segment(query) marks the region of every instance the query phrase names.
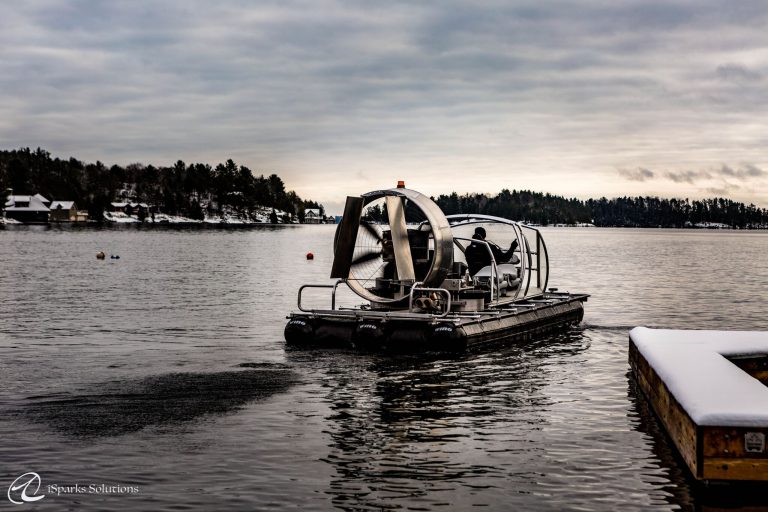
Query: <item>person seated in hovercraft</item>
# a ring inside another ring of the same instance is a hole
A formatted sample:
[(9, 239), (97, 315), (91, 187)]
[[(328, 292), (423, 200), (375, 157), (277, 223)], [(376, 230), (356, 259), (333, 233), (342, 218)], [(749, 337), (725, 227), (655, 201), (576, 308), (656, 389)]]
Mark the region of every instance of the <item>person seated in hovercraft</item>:
[[(465, 250), (465, 255), (470, 275), (474, 276), (479, 270), (491, 264), (491, 256), (485, 243), (472, 242)], [(477, 227), (473, 236), (473, 240), (479, 240), (487, 243), (497, 264), (506, 263), (513, 259), (514, 253), (518, 246), (517, 239), (513, 240), (509, 248), (506, 252), (493, 242), (486, 240), (486, 230), (482, 227)]]

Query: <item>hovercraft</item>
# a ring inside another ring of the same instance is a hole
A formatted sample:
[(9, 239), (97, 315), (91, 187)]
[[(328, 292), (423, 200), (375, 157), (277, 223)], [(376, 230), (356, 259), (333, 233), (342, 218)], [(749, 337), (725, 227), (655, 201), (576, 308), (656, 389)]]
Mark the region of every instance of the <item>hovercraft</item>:
[[(588, 294), (563, 292), (548, 287), (549, 261), (546, 246), (540, 231), (534, 227), (500, 217), (476, 214), (445, 215), (435, 202), (425, 195), (398, 185), (398, 188), (373, 191), (357, 197), (347, 197), (342, 219), (336, 230), (331, 274), (332, 284), (307, 284), (300, 287), (298, 294), (298, 310), (289, 314), (284, 337), (291, 347), (347, 347), (378, 351), (416, 352), (423, 351), (471, 351), (525, 341), (576, 325), (582, 320)], [(301, 300), (306, 289), (326, 288), (330, 296), (330, 308), (310, 309)], [(344, 285), (365, 301), (354, 307), (337, 307), (337, 292)], [(495, 244), (509, 245), (505, 253)]]

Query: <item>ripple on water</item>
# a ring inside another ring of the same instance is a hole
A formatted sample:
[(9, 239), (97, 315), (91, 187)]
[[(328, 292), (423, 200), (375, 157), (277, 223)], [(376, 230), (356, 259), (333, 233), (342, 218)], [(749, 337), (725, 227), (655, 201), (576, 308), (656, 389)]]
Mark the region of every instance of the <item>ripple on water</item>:
[[(591, 294), (582, 328), (502, 351), (447, 357), (437, 355), (389, 357), (340, 351), (285, 351), (282, 336), (285, 313), (295, 307), (297, 288), (306, 282), (325, 283), (332, 254), (332, 225), (245, 230), (65, 230), (11, 229), (0, 232), (0, 440), (0, 480), (7, 481), (27, 471), (38, 471), (45, 482), (121, 482), (141, 485), (140, 496), (57, 498), (49, 496), (39, 503), (42, 510), (215, 510), (219, 509), (464, 510), (479, 506), (494, 510), (697, 510), (750, 506), (755, 510), (768, 508), (765, 487), (696, 489), (627, 371), (627, 331), (634, 326), (767, 329), (762, 297), (768, 277), (764, 234), (642, 230), (544, 230), (551, 258), (553, 286)], [(98, 248), (122, 255), (118, 263), (99, 264), (92, 256)], [(303, 257), (311, 248), (315, 262)]]
[(47, 395), (27, 397), (25, 405), (17, 412), (33, 421), (45, 424), (49, 427), (66, 435), (81, 438), (117, 436), (154, 426), (181, 424), (194, 421), (203, 416), (230, 413), (236, 411), (252, 401), (266, 398), (276, 393), (286, 392), (296, 381), (296, 374), (284, 368), (271, 368), (260, 365), (261, 369), (208, 373), (173, 373), (150, 377), (135, 381), (121, 381), (98, 386), (89, 393), (76, 392), (72, 393), (60, 392)]

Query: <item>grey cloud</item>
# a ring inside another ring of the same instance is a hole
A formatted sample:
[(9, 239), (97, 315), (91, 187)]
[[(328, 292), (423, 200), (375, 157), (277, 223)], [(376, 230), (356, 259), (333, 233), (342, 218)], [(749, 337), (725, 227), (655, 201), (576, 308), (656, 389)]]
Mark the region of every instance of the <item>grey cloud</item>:
[(737, 169), (724, 165), (720, 168), (720, 174), (726, 176), (732, 177), (744, 181), (745, 181), (751, 178), (765, 177), (768, 173), (755, 165), (747, 163), (742, 165), (741, 167)]
[(618, 169), (619, 176), (620, 175), (628, 180), (633, 181), (643, 182), (650, 179), (654, 178), (655, 175), (654, 172), (645, 168), (639, 167), (635, 169)]
[(744, 171), (747, 176), (755, 177), (759, 177), (766, 176), (768, 173), (762, 169), (758, 167), (753, 164), (744, 164)]
[[(740, 63), (745, 53), (763, 48), (768, 12), (761, 1), (744, 0), (737, 9), (714, 0), (695, 2), (555, 2), (490, 0), (480, 6), (470, 1), (360, 3), (338, 0), (260, 2), (180, 0), (118, 2), (30, 0), (6, 8), (0, 18), (0, 139), (10, 147), (40, 145), (56, 153), (109, 162), (198, 160), (217, 161), (232, 155), (251, 168), (273, 165), (298, 181), (311, 182), (319, 171), (327, 182), (346, 186), (358, 168), (400, 157), (439, 182), (447, 171), (458, 177), (450, 186), (470, 191), (475, 185), (465, 166), (479, 162), (500, 182), (512, 163), (533, 170), (545, 158), (547, 168), (592, 167), (642, 183), (666, 176), (673, 183), (693, 183), (710, 177), (700, 172), (655, 173), (647, 168), (714, 168), (735, 157), (765, 165), (764, 148), (746, 128), (767, 114), (768, 88), (760, 86), (768, 69)], [(761, 169), (744, 166), (713, 174), (739, 180), (763, 178)], [(535, 183), (543, 171), (518, 177)], [(331, 155), (337, 158), (323, 168), (317, 166)], [(705, 155), (708, 161), (694, 161), (692, 155)]]
[(667, 171), (665, 174), (666, 177), (676, 183), (684, 183), (695, 184), (697, 181), (702, 180), (711, 179), (711, 174), (706, 171)]
[[(765, 171), (751, 163), (746, 163), (736, 168), (724, 164), (716, 170), (710, 172), (705, 170), (693, 171), (689, 170), (683, 171), (669, 171), (664, 174), (665, 177), (676, 183), (682, 183), (695, 184), (701, 181), (710, 180), (718, 177), (723, 178), (733, 178), (742, 181), (768, 176), (768, 172)], [(727, 183), (722, 187), (715, 189), (707, 189), (708, 191), (719, 190), (738, 190), (741, 186), (731, 183)]]
[(730, 63), (732, 64), (724, 64), (717, 67), (716, 71), (716, 75), (723, 80), (728, 81), (740, 82), (743, 81), (757, 81), (762, 79), (762, 75), (758, 72), (751, 70), (743, 65)]
[(720, 196), (727, 196), (741, 189), (741, 187), (737, 185), (728, 183), (724, 183), (721, 187), (710, 187), (705, 189), (706, 192), (712, 194)]

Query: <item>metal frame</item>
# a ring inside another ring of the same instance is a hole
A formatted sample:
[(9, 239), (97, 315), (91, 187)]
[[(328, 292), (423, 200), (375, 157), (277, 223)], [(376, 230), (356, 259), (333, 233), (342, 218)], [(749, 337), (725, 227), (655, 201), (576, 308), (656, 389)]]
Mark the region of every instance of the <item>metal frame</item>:
[[(336, 309), (336, 295), (339, 284), (346, 284), (351, 289), (345, 280), (339, 279), (333, 284), (306, 284), (301, 286), (298, 291), (297, 304), (299, 311), (306, 313), (315, 314), (319, 312), (325, 314), (329, 313), (336, 314), (340, 316), (359, 316), (359, 314), (372, 316), (376, 317), (381, 316), (389, 318), (399, 318), (406, 314), (411, 319), (422, 319), (425, 317), (440, 318), (444, 318), (451, 314), (451, 299), (450, 292), (443, 288), (419, 287), (424, 283), (417, 282), (412, 287), (409, 296), (409, 305), (408, 312), (395, 311), (395, 313), (375, 311), (364, 311), (361, 309), (356, 309), (342, 310)], [(439, 315), (428, 313), (416, 313), (412, 311), (413, 307), (413, 296), (415, 291), (438, 292), (446, 296), (446, 308), (444, 312)], [(323, 289), (332, 289), (331, 296), (331, 310), (317, 310), (304, 308), (302, 304), (302, 299), (303, 291), (308, 288)]]
[[(497, 264), (491, 248), (490, 243), (483, 240), (472, 239), (461, 237), (454, 237), (454, 240), (468, 241), (472, 243), (477, 243), (485, 246), (490, 256), (492, 271), (491, 280), (496, 283), (496, 302), (498, 303), (500, 296), (500, 282)], [(491, 286), (491, 301), (493, 301), (493, 286)]]
[[(534, 270), (537, 274), (536, 287), (544, 293), (549, 279), (549, 259), (546, 245), (539, 229), (500, 217), (482, 214), (454, 214), (445, 216), (452, 228), (458, 226), (488, 223), (496, 223), (510, 226), (515, 233), (521, 253), (520, 263), (521, 267), (521, 284), (517, 289), (513, 297), (515, 299), (527, 297), (530, 290), (531, 280), (531, 274)], [(535, 251), (531, 246), (530, 242), (524, 230), (530, 230), (535, 234), (536, 240)], [(546, 279), (542, 280), (541, 268), (546, 269)], [(534, 266), (533, 258), (535, 254), (536, 261)], [(542, 266), (542, 255), (544, 259), (544, 266)], [(473, 239), (474, 242), (480, 242)], [(454, 239), (462, 239), (458, 237)]]
[[(434, 245), (434, 256), (429, 270), (423, 281), (429, 284), (440, 284), (448, 274), (453, 262), (453, 243), (450, 225), (441, 209), (429, 197), (411, 189), (401, 188), (393, 188), (373, 191), (360, 195), (363, 199), (363, 208), (372, 202), (380, 198), (399, 197), (409, 200), (423, 213), (427, 220), (420, 225), (429, 224)], [(352, 291), (366, 300), (380, 304), (395, 304), (403, 298), (391, 299), (377, 296), (358, 282), (361, 280), (347, 276), (345, 280)], [(339, 228), (336, 229), (335, 246), (338, 244)]]
[[(545, 243), (539, 229), (500, 217), (481, 214), (457, 214), (444, 216), (439, 208), (426, 196), (408, 189), (390, 189), (370, 192), (362, 195), (366, 204), (378, 198), (396, 196), (406, 198), (414, 201), (428, 219), (420, 224), (429, 224), (432, 231), (432, 239), (435, 246), (435, 256), (428, 276), (434, 280), (433, 271), (443, 275), (446, 271), (444, 258), (453, 261), (453, 244), (464, 249), (457, 241), (484, 244), (491, 258), (491, 279), (496, 285), (496, 293), (491, 286), (491, 302), (497, 304), (501, 301), (501, 285), (498, 266), (490, 246), (490, 242), (462, 237), (453, 237), (451, 228), (459, 226), (487, 223), (496, 223), (510, 226), (514, 233), (521, 254), (520, 261), (520, 284), (514, 291), (511, 301), (527, 298), (531, 287), (532, 271), (537, 273), (535, 287), (544, 293), (549, 279), (549, 259)], [(421, 318), (428, 316), (443, 318), (449, 314), (451, 301), (449, 292), (443, 288), (427, 288), (421, 287), (425, 282), (417, 282), (412, 285), (409, 293), (408, 316), (416, 315)], [(355, 293), (362, 298), (379, 304), (396, 303), (403, 299), (389, 300), (374, 296), (366, 289), (364, 293), (360, 293), (361, 286), (353, 279), (338, 279), (333, 285), (319, 284), (308, 284), (300, 287), (298, 293), (298, 310), (307, 313), (313, 313), (319, 310), (305, 309), (302, 305), (302, 295), (305, 288), (331, 288), (331, 312), (346, 315), (347, 311), (336, 310), (336, 295), (339, 284), (344, 283)], [(447, 296), (448, 309), (440, 315), (412, 313), (414, 291), (435, 291)], [(400, 317), (405, 313), (391, 313), (363, 311), (371, 316)], [(529, 230), (535, 234), (536, 240), (534, 249), (525, 230)], [(543, 268), (547, 274), (542, 276)], [(439, 243), (440, 251), (436, 250)]]
[(409, 294), (409, 306), (408, 308), (409, 312), (413, 312), (413, 308), (414, 292), (418, 291), (435, 292), (439, 292), (446, 296), (446, 308), (444, 312), (440, 315), (438, 317), (442, 318), (446, 316), (450, 313), (451, 307), (451, 296), (449, 291), (443, 288), (423, 287), (419, 287), (424, 283), (416, 282), (412, 287)]
[[(500, 307), (479, 311), (455, 312), (450, 311), (450, 292), (442, 288), (416, 288), (416, 291), (437, 291), (446, 294), (448, 301), (446, 311), (438, 315), (430, 313), (417, 313), (403, 310), (385, 311), (365, 310), (357, 308), (345, 309), (336, 309), (335, 298), (337, 289), (339, 284), (348, 284), (343, 280), (339, 280), (332, 284), (311, 284), (300, 286), (298, 294), (298, 309), (303, 313), (291, 313), (287, 318), (291, 318), (305, 314), (341, 318), (373, 318), (385, 320), (399, 320), (420, 321), (429, 320), (433, 322), (442, 321), (450, 321), (458, 324), (467, 319), (478, 320), (485, 316), (503, 316), (507, 314), (515, 313), (519, 310), (534, 310), (559, 301), (558, 300), (548, 299), (537, 300), (531, 299), (520, 299), (527, 301), (523, 304), (513, 300)], [(318, 309), (307, 309), (302, 306), (302, 291), (307, 288), (319, 288), (332, 289), (332, 310)], [(576, 300), (584, 300), (589, 296), (580, 294), (572, 295), (566, 292), (549, 294), (569, 302)], [(414, 300), (410, 295), (410, 301)]]
[(309, 310), (302, 307), (302, 293), (305, 288), (332, 288), (331, 301), (331, 310), (334, 311), (336, 310), (336, 295), (337, 289), (339, 284), (344, 283), (346, 284), (344, 280), (338, 279), (333, 285), (325, 284), (307, 284), (303, 285), (299, 288), (298, 293), (297, 305), (299, 310), (303, 312), (312, 312), (315, 310)]

